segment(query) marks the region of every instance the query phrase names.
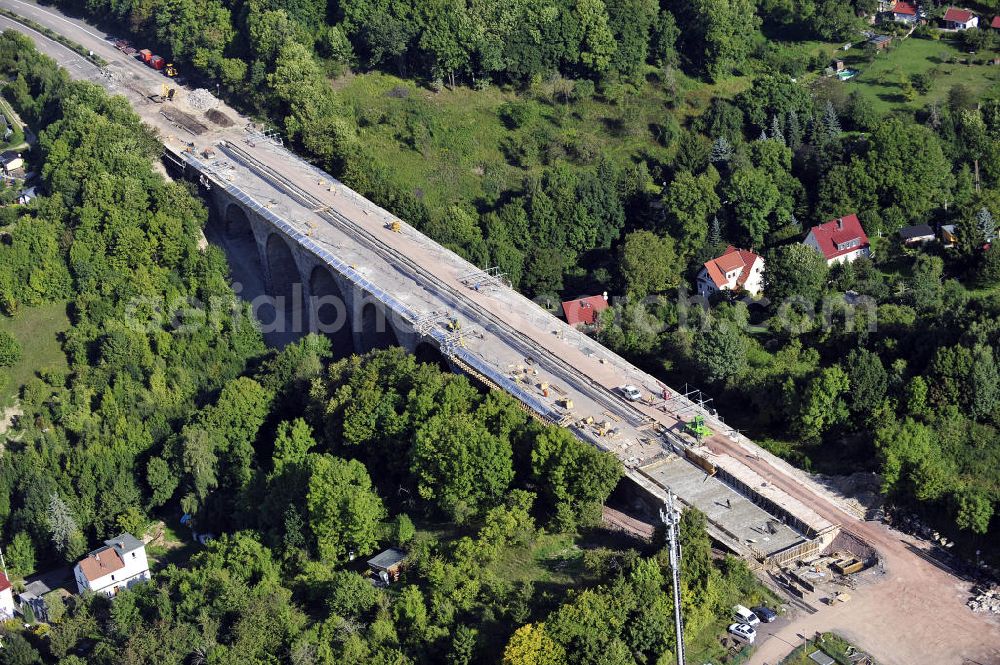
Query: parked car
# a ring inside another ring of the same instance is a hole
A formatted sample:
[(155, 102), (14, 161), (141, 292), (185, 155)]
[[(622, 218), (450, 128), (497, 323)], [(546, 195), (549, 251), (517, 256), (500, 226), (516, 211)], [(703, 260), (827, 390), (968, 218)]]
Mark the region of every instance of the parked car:
[(737, 640), (745, 642), (749, 644), (753, 644), (756, 636), (756, 631), (751, 627), (742, 623), (733, 623), (728, 628), (728, 633), (734, 636)]
[(759, 620), (764, 623), (770, 623), (776, 620), (778, 616), (777, 612), (765, 606), (756, 606), (751, 608), (754, 615), (756, 615)]
[(633, 385), (626, 385), (621, 387), (621, 391), (624, 396), (631, 401), (638, 401), (642, 399), (642, 392), (638, 388)]
[(749, 609), (741, 605), (735, 605), (733, 608), (733, 620), (734, 620), (752, 627), (760, 623), (760, 619)]

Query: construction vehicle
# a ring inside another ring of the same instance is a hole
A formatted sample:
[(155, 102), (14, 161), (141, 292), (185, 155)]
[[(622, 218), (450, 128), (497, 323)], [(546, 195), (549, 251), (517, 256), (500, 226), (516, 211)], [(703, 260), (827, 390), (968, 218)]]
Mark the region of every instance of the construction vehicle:
[(392, 222), (387, 225), (387, 228), (393, 232), (397, 233), (401, 233), (402, 231), (401, 223), (397, 220), (393, 220)]
[(156, 103), (162, 103), (166, 101), (172, 101), (176, 92), (174, 88), (170, 88), (165, 84), (163, 84), (159, 93), (155, 93), (149, 96), (150, 100)]
[(149, 64), (149, 63), (153, 56), (152, 52), (148, 49), (142, 49), (138, 52), (138, 56), (144, 63)]
[(177, 69), (173, 63), (167, 63), (163, 71), (166, 76), (171, 78), (176, 77), (178, 73)]
[(147, 64), (154, 69), (159, 71), (165, 68), (166, 62), (163, 57), (157, 55), (153, 55), (150, 59)]
[(697, 439), (699, 444), (703, 437), (711, 436), (712, 430), (705, 424), (704, 417), (700, 415), (696, 415), (691, 421), (685, 424), (685, 431), (686, 431)]
[(129, 41), (124, 39), (116, 39), (114, 42), (115, 47), (119, 50), (127, 55), (134, 56), (137, 54), (137, 50), (133, 47)]

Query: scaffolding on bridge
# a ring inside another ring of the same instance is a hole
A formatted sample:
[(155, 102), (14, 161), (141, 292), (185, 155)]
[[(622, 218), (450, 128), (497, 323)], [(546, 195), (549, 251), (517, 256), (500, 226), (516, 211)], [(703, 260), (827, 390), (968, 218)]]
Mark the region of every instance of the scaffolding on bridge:
[(496, 289), (513, 288), (509, 279), (499, 266), (489, 267), (484, 270), (475, 270), (460, 276), (459, 281), (468, 287), (478, 291), (488, 289)]

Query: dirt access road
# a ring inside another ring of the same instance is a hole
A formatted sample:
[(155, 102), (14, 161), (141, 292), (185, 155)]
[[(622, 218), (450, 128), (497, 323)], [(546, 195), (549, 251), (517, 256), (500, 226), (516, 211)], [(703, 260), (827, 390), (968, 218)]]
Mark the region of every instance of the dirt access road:
[[(738, 458), (768, 481), (804, 503), (830, 521), (842, 524), (878, 549), (885, 561), (886, 575), (882, 582), (858, 590), (849, 604), (832, 607), (821, 606), (819, 613), (796, 617), (787, 627), (779, 629), (772, 638), (762, 631), (759, 648), (751, 663), (775, 665), (793, 644), (801, 643), (800, 634), (810, 636), (819, 630), (837, 630), (886, 664), (971, 665), (1000, 665), (1000, 628), (997, 621), (972, 614), (964, 605), (968, 592), (968, 585), (921, 557), (915, 550), (918, 546), (903, 536), (877, 524), (862, 522), (803, 486), (803, 480), (754, 456), (753, 452), (718, 435), (707, 444), (717, 452)], [(22, 14), (100, 53), (111, 48), (98, 31), (82, 22), (61, 16), (53, 10), (18, 0), (0, 0), (0, 6)], [(65, 67), (83, 67), (80, 56), (63, 53), (48, 44)], [(595, 377), (614, 385), (612, 367), (594, 368)], [(137, 73), (149, 73), (139, 63), (126, 63)], [(233, 133), (224, 129), (212, 133), (222, 136)], [(389, 236), (386, 243), (399, 242), (399, 238)]]
[(711, 450), (742, 459), (749, 467), (800, 500), (811, 499), (810, 506), (829, 520), (836, 522), (877, 549), (882, 557), (885, 573), (878, 582), (864, 585), (850, 593), (853, 599), (830, 607), (819, 602), (819, 596), (806, 599), (820, 611), (811, 615), (803, 613), (771, 636), (765, 625), (759, 630), (760, 645), (750, 661), (751, 665), (775, 665), (791, 649), (790, 644), (801, 644), (803, 636), (811, 638), (816, 632), (836, 631), (886, 665), (974, 665), (1000, 665), (1000, 619), (973, 614), (964, 604), (970, 594), (970, 585), (922, 556), (927, 544), (875, 522), (861, 521), (825, 501), (818, 501), (790, 475), (783, 474), (748, 450), (724, 437), (716, 436), (705, 442)]

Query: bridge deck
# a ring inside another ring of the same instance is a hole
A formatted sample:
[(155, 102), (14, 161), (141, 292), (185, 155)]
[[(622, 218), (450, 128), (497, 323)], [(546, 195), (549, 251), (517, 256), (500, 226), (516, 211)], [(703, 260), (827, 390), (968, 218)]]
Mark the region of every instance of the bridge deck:
[[(695, 405), (509, 288), (471, 288), (461, 279), (478, 269), (403, 223), (403, 233), (393, 233), (384, 226), (397, 219), (281, 147), (263, 139), (247, 144), (247, 119), (220, 103), (219, 108), (237, 123), (224, 128), (205, 121), (206, 131), (195, 136), (162, 114), (164, 107), (143, 96), (143, 91), (158, 92), (165, 78), (109, 46), (88, 44), (110, 63), (106, 75), (70, 51), (54, 53), (76, 78), (90, 79), (129, 99), (139, 116), (159, 131), (168, 150), (197, 167), (218, 186), (225, 186), (250, 198), (344, 264), (355, 266), (353, 278), (375, 284), (417, 317), (430, 312), (448, 312), (463, 321), (463, 345), (454, 351), (501, 386), (516, 389), (517, 396), (548, 418), (573, 424), (575, 434), (618, 456), (628, 468), (628, 474), (649, 491), (662, 496), (670, 486), (681, 500), (708, 513), (714, 530), (736, 551), (745, 552), (750, 544), (767, 554), (806, 538), (799, 531), (782, 523), (731, 487), (675, 454), (695, 442), (683, 433), (683, 420), (701, 412), (717, 435), (744, 439)], [(772, 487), (775, 503), (814, 533), (831, 526)], [(629, 382), (655, 396), (666, 393), (670, 401), (658, 405), (626, 402), (614, 389)], [(182, 150), (192, 141), (198, 150), (227, 143), (238, 149), (207, 165)], [(180, 89), (175, 99), (176, 109), (201, 119), (205, 114), (186, 105), (187, 91)], [(612, 433), (603, 436), (580, 420), (612, 421)], [(429, 333), (441, 343), (443, 319), (437, 319)], [(566, 396), (574, 402), (572, 412), (556, 403)], [(652, 424), (659, 423), (669, 431), (662, 437), (655, 435)], [(540, 383), (551, 385), (549, 397), (542, 395)], [(770, 522), (766, 537), (759, 529)], [(740, 461), (730, 457), (727, 467)], [(59, 49), (48, 43), (49, 52)]]
[[(669, 486), (683, 502), (700, 508), (732, 541), (752, 545), (767, 555), (804, 540), (803, 534), (773, 516), (740, 493), (674, 453), (671, 448), (695, 443), (681, 433), (682, 423), (669, 412), (624, 400), (615, 389), (625, 383), (634, 383), (649, 392), (665, 390), (655, 380), (513, 290), (500, 288), (475, 290), (461, 281), (475, 267), (316, 169), (274, 145), (260, 146), (250, 154), (239, 144), (220, 144), (218, 160), (208, 165), (186, 153), (182, 157), (218, 184), (251, 200), (292, 228), (318, 255), (333, 254), (337, 263), (351, 266), (349, 278), (372, 283), (391, 297), (386, 302), (413, 321), (435, 311), (430, 330), (440, 341), (447, 318), (456, 317), (463, 322), (462, 346), (454, 351), (496, 383), (507, 387), (547, 418), (571, 423), (575, 434), (618, 456), (628, 468), (645, 473), (660, 490)], [(611, 431), (603, 436), (593, 427), (580, 422), (588, 417), (612, 423)], [(830, 525), (812, 513), (795, 516), (818, 531)], [(655, 434), (654, 422), (669, 428), (669, 440)], [(691, 405), (668, 389), (677, 410)], [(791, 499), (777, 503), (784, 508), (796, 509)], [(389, 229), (392, 221), (400, 221), (401, 233)], [(573, 410), (564, 408), (565, 397), (573, 401)], [(542, 384), (549, 385), (549, 396), (543, 395)]]

